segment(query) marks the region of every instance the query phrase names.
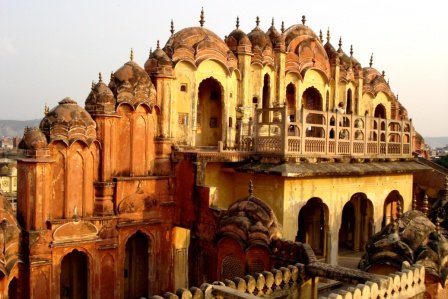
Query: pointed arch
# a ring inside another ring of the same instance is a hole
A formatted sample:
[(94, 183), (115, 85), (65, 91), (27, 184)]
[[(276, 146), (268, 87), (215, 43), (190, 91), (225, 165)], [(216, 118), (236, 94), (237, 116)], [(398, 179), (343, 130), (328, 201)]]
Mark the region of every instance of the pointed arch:
[(328, 208), (320, 198), (314, 197), (307, 201), (307, 203), (300, 210), (298, 217), (298, 230), (296, 240), (304, 243), (308, 243), (316, 254), (317, 255), (325, 256), (326, 250), (326, 229), (328, 226)]
[(64, 256), (61, 262), (60, 281), (60, 298), (68, 298), (75, 299), (88, 298), (89, 283), (88, 256), (84, 252), (78, 251), (76, 249)]

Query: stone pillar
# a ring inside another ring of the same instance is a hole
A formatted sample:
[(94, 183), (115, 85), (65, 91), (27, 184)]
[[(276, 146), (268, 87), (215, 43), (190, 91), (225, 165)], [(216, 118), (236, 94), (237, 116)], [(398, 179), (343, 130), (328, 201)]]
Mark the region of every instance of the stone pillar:
[(339, 232), (340, 224), (335, 223), (331, 231), (330, 230), (328, 231), (329, 237), (329, 241), (330, 241), (328, 245), (329, 247), (329, 255), (327, 258), (327, 263), (331, 264), (332, 265), (336, 265), (338, 264), (338, 260)]
[(171, 175), (171, 157), (170, 159), (171, 151), (172, 141), (166, 138), (162, 139), (155, 139), (155, 148), (156, 156), (154, 162), (154, 169), (153, 174), (162, 176)]

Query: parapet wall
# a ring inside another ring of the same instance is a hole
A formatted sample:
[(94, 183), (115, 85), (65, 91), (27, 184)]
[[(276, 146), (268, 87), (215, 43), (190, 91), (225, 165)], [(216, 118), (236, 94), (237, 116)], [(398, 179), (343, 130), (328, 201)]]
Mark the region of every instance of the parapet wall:
[(319, 299), (336, 299), (367, 298), (371, 299), (396, 298), (424, 298), (425, 289), (425, 270), (423, 266), (419, 265), (410, 266), (408, 262), (404, 262), (401, 271), (390, 274), (386, 276), (382, 275), (374, 275), (378, 277), (378, 279), (373, 281), (368, 281), (363, 284), (358, 284), (354, 287), (350, 287), (344, 290), (338, 290), (326, 297), (319, 297)]

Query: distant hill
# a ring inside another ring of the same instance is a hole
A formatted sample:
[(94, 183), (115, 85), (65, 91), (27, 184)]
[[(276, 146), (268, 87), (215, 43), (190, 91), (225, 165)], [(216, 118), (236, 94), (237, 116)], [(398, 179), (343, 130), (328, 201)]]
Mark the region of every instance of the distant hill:
[(448, 137), (424, 137), (425, 142), (433, 149), (438, 148), (444, 147), (448, 145)]
[(31, 127), (38, 126), (40, 121), (40, 119), (36, 119), (32, 120), (21, 121), (17, 120), (0, 120), (0, 137), (4, 136), (7, 137), (23, 136), (24, 129), (26, 126)]

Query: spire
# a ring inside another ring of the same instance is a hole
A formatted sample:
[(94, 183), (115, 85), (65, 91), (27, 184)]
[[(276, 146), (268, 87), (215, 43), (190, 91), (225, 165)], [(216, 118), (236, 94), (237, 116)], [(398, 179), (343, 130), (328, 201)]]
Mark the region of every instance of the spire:
[(256, 27), (258, 28), (259, 27), (260, 19), (258, 15), (256, 18)]
[(385, 77), (385, 71), (383, 69), (382, 73), (382, 77)]
[(305, 15), (303, 15), (301, 20), (303, 25), (305, 25), (306, 21), (306, 19)]
[(110, 81), (114, 81), (114, 77), (115, 79), (114, 74), (114, 73), (112, 70), (110, 76)]
[(205, 22), (204, 13), (203, 6), (201, 10), (200, 18), (199, 22), (201, 27), (203, 27), (203, 26)]
[(342, 37), (340, 37), (338, 45), (339, 45), (338, 52), (342, 51)]
[(350, 56), (353, 57), (353, 47), (351, 44), (350, 49)]
[(327, 31), (327, 43), (330, 43), (330, 36), (331, 38), (330, 34), (330, 30), (328, 26)]
[(236, 29), (239, 29), (240, 24), (239, 23), (239, 16), (237, 16), (236, 21)]
[(324, 39), (323, 41), (323, 37), (322, 30), (320, 30), (319, 34), (319, 38), (322, 43), (323, 43)]
[(274, 27), (274, 18), (272, 16), (271, 26)]
[(281, 26), (281, 32), (284, 33), (285, 29), (284, 25), (284, 21), (282, 21)]
[(49, 111), (49, 107), (47, 103), (45, 103), (44, 108), (44, 116), (48, 115)]
[(417, 210), (417, 198), (415, 194), (414, 193), (412, 204), (412, 210)]
[(160, 49), (160, 43), (158, 39), (157, 41), (157, 48), (155, 49)]
[(99, 83), (103, 83), (102, 79), (102, 75), (100, 71), (99, 73)]
[(153, 55), (152, 54), (152, 47), (150, 47), (149, 56)]
[(371, 55), (369, 64), (370, 68), (372, 67), (373, 63), (373, 52)]
[(251, 179), (249, 182), (249, 197), (252, 197), (253, 195), (254, 186), (253, 188), (253, 182)]
[(91, 89), (92, 91), (95, 87), (95, 85), (96, 85), (94, 81), (92, 79), (91, 85)]
[(171, 24), (170, 29), (171, 37), (173, 35), (175, 31), (174, 28), (174, 24), (173, 20), (171, 20)]
[(131, 48), (130, 57), (130, 61), (133, 61), (134, 59), (134, 55), (133, 48)]

